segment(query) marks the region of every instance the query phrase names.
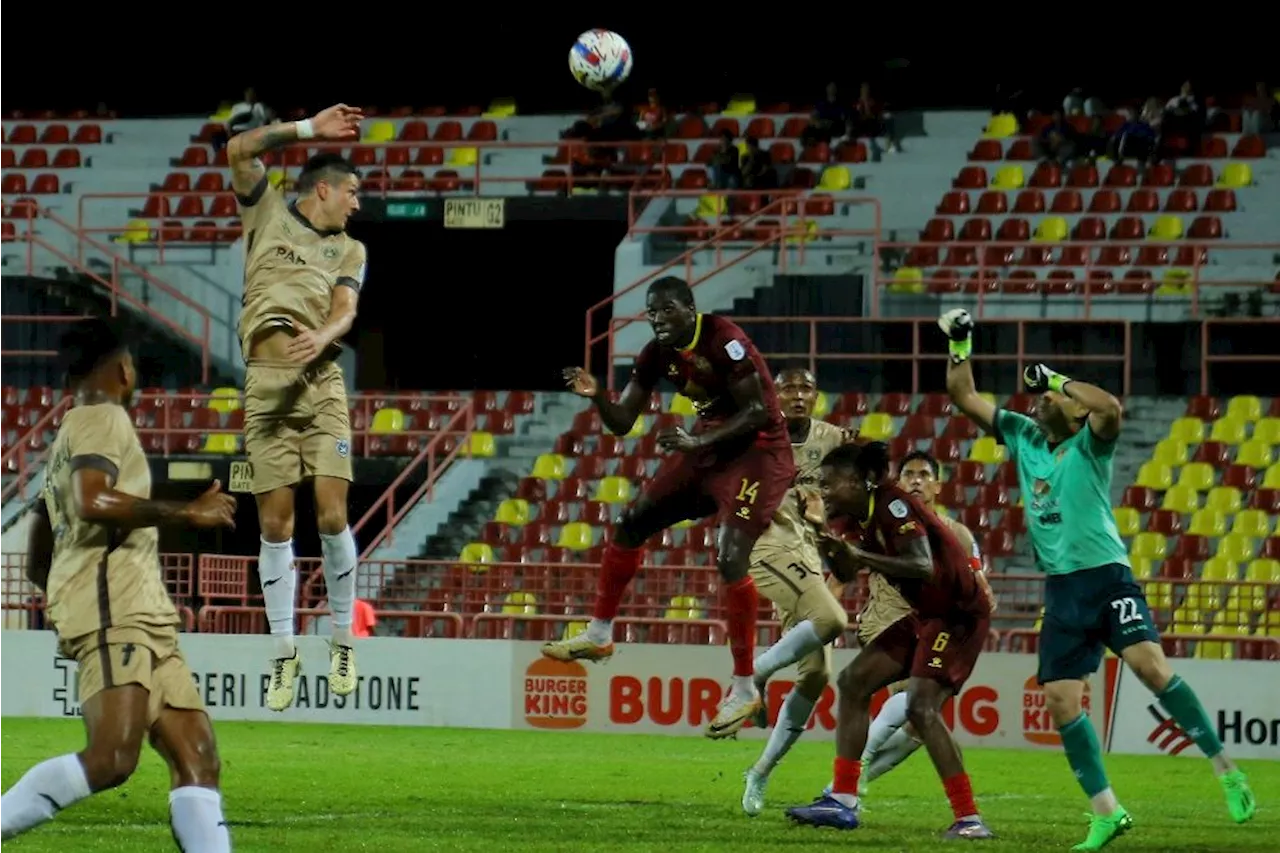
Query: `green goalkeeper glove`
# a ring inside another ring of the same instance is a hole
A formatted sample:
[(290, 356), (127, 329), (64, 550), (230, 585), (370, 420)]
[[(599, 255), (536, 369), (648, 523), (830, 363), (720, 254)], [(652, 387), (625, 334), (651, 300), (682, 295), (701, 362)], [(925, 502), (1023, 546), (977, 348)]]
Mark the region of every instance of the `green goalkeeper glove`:
[(1040, 393), (1049, 390), (1061, 393), (1066, 383), (1072, 380), (1068, 377), (1052, 370), (1042, 363), (1038, 363), (1028, 366), (1024, 371), (1024, 381), (1029, 391)]
[(956, 364), (960, 364), (969, 359), (972, 353), (972, 334), (974, 327), (974, 322), (968, 311), (963, 309), (953, 309), (944, 313), (938, 320), (938, 324), (942, 331), (948, 336), (951, 361)]

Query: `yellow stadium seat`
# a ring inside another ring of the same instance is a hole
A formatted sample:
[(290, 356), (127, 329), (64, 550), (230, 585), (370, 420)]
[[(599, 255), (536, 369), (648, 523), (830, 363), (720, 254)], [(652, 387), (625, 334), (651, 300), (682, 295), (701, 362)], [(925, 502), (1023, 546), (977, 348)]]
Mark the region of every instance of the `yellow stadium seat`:
[(1280, 463), (1267, 466), (1263, 479), (1262, 488), (1280, 489)]
[(749, 116), (754, 115), (757, 111), (757, 102), (753, 95), (747, 94), (736, 94), (731, 97), (727, 106), (723, 109), (722, 114), (726, 116)]
[(479, 158), (478, 153), (478, 149), (474, 147), (456, 147), (448, 149), (445, 159), (445, 163), (449, 165), (462, 167), (473, 166), (477, 164)]
[(1191, 513), (1199, 509), (1200, 505), (1199, 493), (1190, 487), (1182, 485), (1177, 485), (1167, 488), (1161, 503), (1161, 508), (1184, 514)]
[(678, 596), (672, 598), (665, 613), (664, 618), (676, 620), (693, 620), (705, 618), (705, 611), (697, 598), (693, 596)]
[(1136, 509), (1129, 507), (1114, 507), (1113, 513), (1119, 534), (1123, 537), (1133, 536), (1141, 531), (1140, 515)]
[(1251, 560), (1247, 567), (1245, 579), (1250, 581), (1264, 583), (1280, 583), (1280, 560), (1265, 558)]
[(1000, 464), (1006, 461), (1007, 457), (1006, 448), (996, 442), (995, 438), (988, 436), (983, 436), (974, 441), (970, 449), (968, 459), (986, 464)]
[(926, 292), (921, 269), (916, 267), (901, 267), (895, 271), (894, 277), (887, 287), (890, 292), (920, 294)]
[(1203, 566), (1200, 577), (1205, 581), (1219, 581), (1236, 580), (1239, 574), (1238, 565), (1224, 557), (1215, 556), (1206, 561)]
[(879, 441), (886, 440), (894, 435), (893, 421), (890, 415), (880, 412), (870, 413), (864, 417), (859, 430), (859, 435), (871, 441)]
[(142, 219), (134, 219), (129, 221), (122, 233), (113, 238), (116, 243), (146, 243), (152, 241), (152, 233), (149, 221)]
[(675, 529), (687, 529), (693, 527), (697, 522), (693, 519), (685, 519), (671, 526)]
[(583, 621), (574, 621), (566, 624), (563, 633), (563, 639), (569, 639), (586, 631), (590, 623)]
[(1169, 242), (1181, 239), (1183, 232), (1183, 221), (1177, 216), (1163, 215), (1156, 218), (1149, 233), (1151, 239), (1162, 242)]
[(985, 138), (1003, 139), (1017, 135), (1019, 131), (1019, 124), (1015, 115), (1008, 113), (1001, 113), (991, 117), (983, 134)]
[(645, 416), (639, 415), (624, 438), (633, 439), (642, 438), (647, 432), (647, 422)]
[(624, 477), (614, 476), (606, 476), (599, 481), (596, 492), (592, 499), (607, 503), (625, 503), (630, 501), (632, 496), (632, 482)]
[(1198, 444), (1204, 441), (1205, 433), (1204, 423), (1200, 419), (1192, 417), (1183, 417), (1175, 420), (1171, 426), (1169, 437), (1183, 442), (1187, 444)]
[(470, 433), (462, 448), (462, 452), (468, 453), (475, 458), (491, 458), (496, 456), (496, 442), (494, 437), (490, 432), (476, 430)]
[(1209, 490), (1205, 505), (1208, 508), (1217, 510), (1229, 515), (1235, 513), (1240, 510), (1243, 504), (1243, 498), (1240, 490), (1233, 487), (1214, 487)]
[(1148, 557), (1136, 557), (1131, 554), (1130, 559), (1132, 566), (1132, 573), (1135, 579), (1141, 580), (1150, 578), (1154, 570), (1153, 560)]
[(215, 112), (208, 117), (207, 121), (211, 123), (227, 123), (232, 117), (233, 104), (225, 101), (220, 103)]
[(836, 165), (826, 167), (823, 171), (817, 186), (818, 190), (833, 191), (841, 191), (848, 190), (852, 185), (852, 175), (847, 167)]
[(1190, 272), (1186, 270), (1174, 269), (1165, 272), (1155, 294), (1162, 296), (1181, 297), (1190, 296), (1194, 287), (1194, 280)]
[(784, 239), (786, 243), (799, 243), (810, 242), (818, 238), (819, 227), (816, 220), (810, 219), (808, 220), (797, 220), (794, 226), (786, 229), (786, 235)]
[(362, 138), (362, 142), (376, 144), (395, 141), (396, 136), (396, 128), (393, 122), (385, 120), (376, 120), (368, 123)]
[(1266, 468), (1270, 466), (1275, 458), (1272, 447), (1264, 441), (1251, 439), (1239, 445), (1235, 460), (1235, 464), (1248, 466), (1254, 468)]
[(818, 390), (815, 402), (813, 416), (819, 419), (824, 419), (831, 411), (831, 405), (829, 396), (824, 392)]
[(677, 393), (673, 397), (667, 411), (671, 413), (687, 417), (692, 417), (697, 415), (697, 410), (692, 401), (687, 397), (681, 394)]
[(1257, 539), (1263, 539), (1268, 537), (1271, 529), (1269, 517), (1265, 511), (1254, 509), (1245, 509), (1237, 512), (1233, 520), (1231, 532), (1237, 534)]
[(1234, 585), (1228, 589), (1226, 599), (1223, 605), (1223, 610), (1250, 615), (1267, 610), (1266, 586)]
[(532, 476), (536, 478), (547, 480), (563, 480), (566, 476), (566, 460), (562, 455), (554, 453), (547, 453), (537, 457), (534, 466)]
[(994, 406), (999, 407), (1000, 401), (993, 392), (979, 392), (979, 397)]
[(727, 214), (727, 202), (725, 196), (713, 194), (705, 194), (699, 197), (694, 216), (701, 219), (716, 219)]
[(1263, 409), (1260, 399), (1256, 396), (1250, 395), (1241, 395), (1230, 398), (1227, 404), (1225, 417), (1245, 422), (1255, 422), (1262, 417)]
[(576, 551), (589, 550), (594, 544), (594, 537), (592, 527), (584, 522), (571, 522), (561, 527), (557, 547), (565, 548)]
[(994, 190), (1012, 190), (1021, 189), (1025, 184), (1025, 174), (1021, 165), (1013, 164), (997, 168), (990, 185)]
[(1157, 443), (1153, 452), (1152, 461), (1172, 467), (1177, 467), (1186, 463), (1188, 456), (1188, 447), (1186, 443), (1175, 438), (1166, 438)]
[(235, 434), (221, 433), (217, 433), (206, 436), (201, 452), (209, 454), (236, 454), (239, 449), (239, 436)]
[(1194, 535), (1212, 537), (1220, 537), (1226, 535), (1228, 529), (1226, 515), (1220, 511), (1206, 508), (1197, 510), (1193, 513), (1188, 531), (1189, 534)]
[(287, 189), (290, 188), (291, 184), (283, 170), (277, 167), (273, 167), (268, 170), (267, 176), (268, 182), (272, 187)]
[(1209, 440), (1237, 446), (1246, 440), (1247, 430), (1245, 422), (1229, 417), (1224, 417), (1215, 421), (1211, 428)]
[(472, 571), (486, 571), (484, 564), (496, 562), (496, 558), (493, 549), (489, 544), (481, 542), (472, 542), (463, 547), (458, 560)]
[(499, 119), (512, 117), (517, 114), (517, 105), (514, 98), (506, 97), (493, 98), (486, 111), (482, 115), (483, 118), (494, 119)]
[(1272, 446), (1280, 444), (1280, 418), (1272, 417), (1262, 417), (1254, 423), (1253, 436), (1255, 440), (1262, 441)]
[(1148, 581), (1144, 584), (1144, 592), (1151, 607), (1160, 610), (1167, 610), (1172, 608), (1173, 596), (1173, 589), (1172, 584), (1166, 582)]
[(1130, 559), (1164, 560), (1167, 555), (1167, 540), (1162, 534), (1147, 531), (1137, 534), (1133, 539), (1130, 549)]
[(518, 526), (522, 526), (528, 523), (530, 519), (530, 508), (527, 500), (519, 498), (503, 500), (498, 506), (495, 517), (497, 522)]
[(1052, 216), (1041, 221), (1034, 231), (1033, 240), (1045, 242), (1057, 242), (1067, 239), (1069, 232), (1069, 227), (1064, 217)]
[(394, 408), (382, 408), (375, 412), (369, 432), (376, 434), (386, 434), (402, 432), (405, 428), (405, 416), (401, 410)]
[(1221, 188), (1238, 189), (1248, 187), (1253, 184), (1253, 177), (1250, 164), (1241, 162), (1233, 162), (1226, 165), (1217, 181), (1217, 186)]
[(1192, 462), (1181, 468), (1177, 482), (1178, 486), (1185, 486), (1198, 491), (1206, 491), (1213, 486), (1215, 479), (1214, 471), (1211, 465), (1201, 462)]
[(221, 387), (213, 389), (208, 405), (209, 408), (222, 413), (230, 412), (241, 408), (240, 391), (233, 387)]
[(1172, 620), (1174, 633), (1188, 633), (1194, 626), (1202, 625), (1204, 620), (1201, 611), (1194, 607), (1185, 605), (1175, 610)]
[(1237, 563), (1242, 563), (1252, 559), (1255, 551), (1255, 541), (1250, 537), (1234, 533), (1228, 533), (1219, 539), (1215, 556), (1220, 556)]
[(501, 613), (508, 615), (537, 615), (537, 599), (533, 593), (525, 591), (515, 591), (510, 593), (505, 597)]
[(1173, 475), (1172, 468), (1168, 465), (1157, 462), (1146, 462), (1140, 467), (1136, 481), (1136, 485), (1162, 492), (1173, 485)]

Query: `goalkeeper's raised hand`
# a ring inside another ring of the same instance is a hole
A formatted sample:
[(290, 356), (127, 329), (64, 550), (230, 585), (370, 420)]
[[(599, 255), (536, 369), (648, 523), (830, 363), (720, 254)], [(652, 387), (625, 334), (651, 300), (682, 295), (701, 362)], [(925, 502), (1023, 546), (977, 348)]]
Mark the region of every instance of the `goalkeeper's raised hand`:
[(958, 364), (968, 360), (972, 352), (972, 334), (974, 327), (974, 322), (968, 311), (964, 309), (953, 309), (942, 314), (938, 321), (939, 328), (949, 337), (949, 349), (952, 362)]
[(1047, 390), (1052, 390), (1056, 392), (1062, 392), (1064, 385), (1071, 379), (1052, 370), (1042, 363), (1038, 363), (1028, 366), (1024, 371), (1024, 382), (1029, 391), (1036, 393), (1041, 393)]

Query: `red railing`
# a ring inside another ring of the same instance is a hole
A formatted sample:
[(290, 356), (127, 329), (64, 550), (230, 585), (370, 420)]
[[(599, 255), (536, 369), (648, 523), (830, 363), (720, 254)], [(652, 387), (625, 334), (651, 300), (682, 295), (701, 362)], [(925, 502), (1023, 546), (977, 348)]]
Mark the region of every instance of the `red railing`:
[[(106, 290), (110, 295), (112, 316), (117, 314), (120, 302), (144, 314), (162, 326), (194, 344), (201, 352), (202, 382), (208, 382), (210, 369), (210, 339), (211, 315), (205, 307), (135, 264), (121, 257), (110, 247), (88, 236), (50, 211), (29, 205), (14, 205), (14, 214), (9, 219), (19, 222), (13, 241), (26, 244), (26, 275), (35, 275), (37, 248), (49, 253), (55, 259)], [(120, 282), (124, 273), (140, 277), (151, 286), (182, 304), (200, 317), (201, 333), (197, 334), (154, 309), (147, 303), (130, 293)], [(50, 224), (76, 241), (76, 256), (72, 257), (52, 244), (36, 228), (37, 222)], [(110, 274), (107, 278), (95, 272), (86, 265), (84, 256), (86, 248), (100, 252), (110, 264)], [(52, 355), (47, 351), (15, 352), (10, 355)]]
[(65, 397), (60, 400), (22, 435), (15, 444), (0, 456), (0, 471), (14, 474), (13, 478), (0, 489), (0, 505), (7, 503), (13, 496), (25, 494), (26, 484), (47, 458), (49, 448), (43, 440), (43, 434), (54, 429), (73, 402), (71, 397)]
[[(811, 371), (820, 374), (819, 363), (832, 361), (877, 362), (910, 360), (912, 364), (911, 393), (916, 394), (935, 389), (921, 388), (920, 369), (923, 362), (944, 362), (948, 357), (942, 344), (936, 318), (903, 319), (897, 318), (801, 316), (797, 317), (730, 317), (733, 321), (756, 328), (761, 324), (800, 325), (808, 329), (808, 346), (803, 352), (762, 352), (766, 359), (781, 362), (807, 362)], [(1001, 353), (974, 353), (974, 362), (1013, 362), (1020, 376), (1025, 364), (1055, 360), (1064, 364), (1095, 363), (1115, 363), (1123, 372), (1121, 396), (1129, 396), (1131, 384), (1132, 329), (1129, 321), (1113, 320), (1031, 320), (1001, 318), (984, 320), (986, 324), (1014, 325), (1017, 329), (1018, 343), (1016, 351)], [(1115, 326), (1124, 342), (1122, 353), (1096, 355), (1088, 354), (1032, 353), (1026, 351), (1026, 327), (1029, 323), (1073, 324), (1088, 323), (1093, 326)], [(910, 328), (911, 349), (850, 352), (820, 352), (818, 348), (818, 330), (819, 326), (840, 327)], [(612, 337), (618, 327), (643, 318), (616, 318), (610, 321), (611, 359), (634, 359), (639, 353), (613, 351)], [(925, 348), (926, 336), (933, 337), (935, 344)]]
[[(802, 263), (805, 242), (812, 233), (806, 224), (791, 228), (758, 226), (774, 216), (798, 216), (802, 213), (797, 195), (788, 191), (775, 194), (742, 218), (718, 228), (713, 223), (710, 234), (678, 256), (590, 307), (585, 316), (586, 343), (584, 349), (584, 365), (589, 372), (592, 366), (592, 350), (596, 344), (607, 340), (609, 352), (605, 363), (611, 366), (617, 356), (614, 352), (614, 335), (619, 328), (644, 320), (643, 314), (626, 317), (612, 317), (605, 332), (596, 334), (593, 330), (601, 312), (611, 311), (618, 299), (665, 275), (682, 273), (691, 288), (767, 249), (777, 246), (782, 247), (795, 238)], [(875, 230), (849, 231), (870, 241), (872, 263), (877, 263), (875, 243), (881, 224), (880, 202), (872, 197), (852, 197), (845, 200), (845, 204), (870, 206), (874, 211)], [(661, 230), (635, 228), (635, 202), (658, 197), (681, 198), (705, 195), (696, 191), (635, 191), (629, 215), (632, 231)], [(696, 276), (693, 262), (700, 252), (714, 252), (714, 267)], [(753, 191), (729, 191), (717, 194), (732, 197), (759, 197), (761, 193)], [(735, 246), (733, 256), (725, 260), (724, 249), (727, 243), (746, 244)], [(611, 370), (607, 385), (611, 390), (614, 384)], [(785, 269), (787, 253), (783, 252), (780, 262)]]
[[(880, 241), (879, 252), (902, 251), (904, 267), (913, 265), (922, 271), (919, 283), (895, 279), (896, 272), (877, 272), (873, 293), (872, 314), (879, 317), (882, 289), (942, 295), (963, 294), (974, 296), (975, 314), (982, 317), (985, 303), (995, 297), (997, 304), (1006, 304), (1005, 297), (1042, 297), (1055, 303), (1075, 299), (1082, 305), (1085, 319), (1090, 317), (1098, 297), (1116, 294), (1142, 296), (1153, 294), (1163, 283), (1166, 269), (1186, 274), (1186, 280), (1178, 279), (1175, 288), (1186, 293), (1192, 318), (1203, 317), (1201, 287), (1270, 287), (1276, 283), (1272, 279), (1203, 280), (1201, 273), (1212, 254), (1216, 265), (1230, 264), (1227, 252), (1256, 251), (1280, 252), (1280, 244), (1218, 240), (1163, 242), (1152, 240), (1126, 242), (1122, 240), (1045, 242), (1035, 241)], [(1143, 278), (1126, 278), (1127, 270), (1144, 269), (1149, 275)], [(843, 237), (843, 231), (818, 229), (818, 236)], [(1144, 264), (1143, 252), (1152, 254), (1151, 264)], [(974, 261), (962, 264), (943, 265), (953, 260)], [(962, 256), (948, 258), (952, 251)], [(1165, 266), (1171, 258), (1174, 266)]]

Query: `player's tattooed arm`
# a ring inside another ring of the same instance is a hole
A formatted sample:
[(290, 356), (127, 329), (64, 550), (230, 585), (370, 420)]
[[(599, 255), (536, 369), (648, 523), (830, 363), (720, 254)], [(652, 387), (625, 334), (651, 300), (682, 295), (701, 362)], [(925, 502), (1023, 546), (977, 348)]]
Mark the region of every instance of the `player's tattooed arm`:
[(113, 483), (114, 477), (101, 466), (83, 465), (75, 470), (73, 477), (73, 496), (76, 513), (82, 521), (110, 525), (119, 529), (131, 529), (170, 525), (182, 525), (198, 527), (234, 527), (235, 499), (220, 493), (221, 484), (216, 480), (212, 487), (197, 499), (188, 503), (144, 499), (116, 490)]
[(54, 545), (54, 537), (47, 505), (42, 494), (32, 509), (33, 517), (28, 530), (28, 547), (26, 561), (26, 574), (29, 581), (42, 591), (46, 590), (48, 577), (51, 568)]
[(266, 176), (266, 167), (259, 158), (261, 154), (297, 140), (296, 122), (287, 122), (263, 126), (242, 133), (232, 138), (227, 145), (228, 162), (231, 168), (231, 179), (233, 190), (242, 197), (249, 197)]

